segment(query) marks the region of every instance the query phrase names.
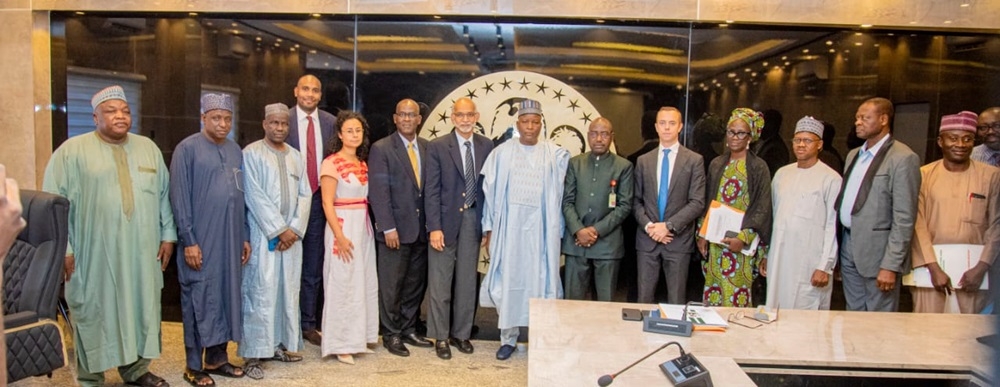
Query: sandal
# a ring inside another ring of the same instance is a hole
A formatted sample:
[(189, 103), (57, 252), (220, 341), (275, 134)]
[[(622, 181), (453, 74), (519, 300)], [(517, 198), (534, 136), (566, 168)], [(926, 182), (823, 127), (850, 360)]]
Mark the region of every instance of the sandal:
[[(192, 386), (198, 387), (211, 386), (215, 386), (215, 381), (206, 373), (202, 371), (193, 370), (187, 369), (183, 375), (184, 380), (188, 382)], [(206, 384), (198, 384), (201, 382), (206, 382), (206, 381), (210, 383)]]
[(244, 365), (243, 370), (245, 375), (255, 380), (259, 380), (264, 378), (264, 373), (260, 359), (247, 359)]
[(271, 360), (285, 362), (298, 362), (303, 360), (303, 356), (299, 354), (280, 349), (277, 349), (275, 352), (273, 357), (268, 360)]
[(237, 367), (230, 363), (226, 362), (219, 366), (214, 368), (203, 367), (203, 371), (206, 373), (231, 378), (242, 378), (245, 374), (243, 368)]
[(170, 385), (162, 378), (150, 372), (146, 372), (135, 380), (126, 383), (127, 385), (147, 387), (169, 387)]

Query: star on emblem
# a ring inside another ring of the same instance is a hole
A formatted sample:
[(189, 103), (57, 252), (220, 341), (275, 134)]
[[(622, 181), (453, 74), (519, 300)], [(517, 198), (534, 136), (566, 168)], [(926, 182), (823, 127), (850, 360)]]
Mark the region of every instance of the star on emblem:
[(477, 98), (476, 91), (475, 89), (467, 89), (467, 93), (466, 96), (471, 99)]
[(584, 121), (584, 125), (588, 124), (591, 120), (592, 121), (590, 113), (584, 112), (582, 117), (580, 118)]
[(493, 86), (494, 84), (487, 82), (484, 81), (484, 87), (480, 88), (484, 90), (485, 90), (485, 94), (488, 95), (489, 93), (494, 91), (493, 88)]
[(447, 124), (449, 116), (442, 112), (438, 114), (438, 122), (444, 122)]
[(580, 107), (578, 103), (579, 100), (570, 100), (570, 106), (569, 104), (568, 108), (572, 109), (573, 112), (575, 112), (575, 109)]
[(538, 88), (537, 92), (539, 92), (545, 95), (545, 90), (549, 88), (548, 86), (545, 86), (544, 80), (541, 84), (535, 86)]
[(526, 80), (526, 78), (522, 78), (522, 81), (517, 83), (521, 84), (520, 85), (520, 89), (518, 90), (523, 90), (528, 89), (528, 87), (531, 83)]
[(566, 95), (561, 92), (562, 89), (558, 89), (560, 90), (554, 90), (554, 94), (553, 98), (556, 99), (561, 102), (561, 98), (565, 96)]
[(433, 127), (429, 130), (430, 138), (437, 138), (439, 131), (436, 127)]
[(503, 89), (501, 90), (506, 90), (511, 88), (510, 85), (512, 82), (505, 77), (504, 78), (503, 82), (499, 83), (503, 86)]

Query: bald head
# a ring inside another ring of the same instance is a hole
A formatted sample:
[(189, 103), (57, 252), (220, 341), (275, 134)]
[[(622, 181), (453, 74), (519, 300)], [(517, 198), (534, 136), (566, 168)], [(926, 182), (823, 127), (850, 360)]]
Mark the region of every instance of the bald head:
[(466, 139), (470, 138), (476, 128), (476, 124), (480, 117), (475, 104), (469, 97), (462, 97), (454, 102), (451, 115), (452, 121), (459, 136)]
[(978, 118), (977, 129), (977, 133), (984, 145), (993, 150), (1000, 150), (1000, 107), (990, 107), (982, 112)]
[(611, 142), (613, 141), (613, 130), (612, 123), (607, 119), (603, 117), (600, 117), (593, 120), (589, 126), (587, 134), (588, 140), (592, 153), (597, 156), (601, 156), (605, 154), (609, 151)]
[(299, 78), (298, 82), (294, 90), (297, 106), (305, 112), (310, 114), (317, 108), (322, 96), (322, 86), (320, 80), (314, 75), (308, 74)]
[(403, 99), (397, 103), (393, 117), (393, 121), (399, 133), (411, 141), (415, 138), (417, 131), (422, 119), (417, 102), (411, 99)]

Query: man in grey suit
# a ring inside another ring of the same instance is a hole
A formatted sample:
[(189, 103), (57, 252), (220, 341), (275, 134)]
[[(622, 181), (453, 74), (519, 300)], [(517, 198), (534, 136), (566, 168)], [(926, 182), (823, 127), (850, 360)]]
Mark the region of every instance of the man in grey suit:
[(299, 297), (301, 319), (300, 323), (304, 339), (315, 346), (321, 346), (321, 337), (318, 330), (317, 313), (321, 305), (319, 298), (321, 294), (324, 253), (324, 234), (326, 223), (319, 187), (319, 173), (326, 142), (333, 136), (336, 117), (330, 113), (317, 108), (322, 96), (322, 87), (318, 78), (312, 75), (304, 75), (299, 79), (294, 91), (297, 106), (289, 112), (289, 132), (286, 143), (297, 149), (302, 155), (313, 196), (306, 232), (303, 238), (303, 252), (301, 282)]
[(383, 344), (391, 353), (400, 356), (409, 356), (409, 352), (404, 343), (421, 347), (432, 347), (431, 343), (415, 331), (416, 324), (427, 283), (427, 237), (425, 223), (422, 184), (425, 167), (427, 140), (417, 136), (417, 130), (421, 121), (419, 106), (413, 99), (403, 99), (397, 104), (393, 118), (397, 131), (375, 142), (372, 146), (368, 160), (369, 174), (369, 199), (374, 217), (375, 238), (377, 242), (377, 262), (380, 320), (384, 327)]
[(470, 340), (476, 306), (479, 252), (482, 244), (482, 205), (484, 197), (480, 172), (487, 156), (492, 151), (493, 143), (488, 138), (475, 132), (479, 114), (473, 101), (466, 96), (455, 101), (450, 115), (456, 130), (429, 142), (428, 146), (426, 180), (424, 188), (427, 227), (431, 247), (428, 251), (428, 288), (430, 303), (428, 318), (428, 335), (436, 340), (435, 348), (438, 358), (451, 359), (450, 345), (454, 345), (462, 353), (471, 354), (474, 350)]
[(683, 123), (681, 112), (673, 107), (663, 107), (657, 114), (655, 125), (660, 144), (657, 148), (639, 157), (635, 170), (635, 194), (633, 206), (633, 213), (641, 230), (636, 236), (638, 279), (638, 303), (652, 303), (661, 268), (664, 274), (667, 288), (667, 302), (673, 304), (683, 304), (687, 298), (685, 292), (689, 263), (694, 252), (695, 220), (705, 211), (705, 171), (703, 157), (679, 144), (678, 139)]
[(843, 186), (836, 205), (840, 222), (843, 228), (840, 249), (840, 260), (844, 291), (848, 310), (857, 311), (897, 311), (902, 272), (910, 267), (910, 245), (913, 234), (921, 176), (919, 158), (909, 147), (892, 139), (890, 133), (894, 112), (892, 103), (884, 98), (871, 98), (862, 103), (856, 113), (856, 134), (866, 143), (848, 153)]

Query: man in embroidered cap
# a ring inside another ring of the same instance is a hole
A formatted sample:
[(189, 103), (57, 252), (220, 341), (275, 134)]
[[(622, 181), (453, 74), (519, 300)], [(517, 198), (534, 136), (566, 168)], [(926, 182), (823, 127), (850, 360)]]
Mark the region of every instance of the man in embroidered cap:
[(178, 274), (181, 287), (181, 302), (187, 365), (184, 375), (185, 380), (200, 385), (213, 382), (208, 373), (231, 377), (243, 377), (243, 370), (229, 363), (227, 351), (228, 341), (242, 341), (241, 310), (241, 267), (249, 260), (251, 249), (245, 223), (244, 178), (242, 170), (242, 152), (237, 144), (227, 138), (232, 126), (233, 101), (229, 95), (209, 93), (201, 97), (202, 131), (189, 136), (177, 145), (172, 159), (170, 195), (184, 259), (178, 259)]
[(45, 171), (43, 190), (67, 197), (72, 203), (69, 214), (69, 244), (66, 251), (65, 274), (67, 303), (72, 313), (78, 382), (84, 386), (104, 385), (104, 370), (117, 367), (124, 382), (146, 386), (168, 386), (167, 382), (148, 371), (151, 360), (161, 354), (161, 293), (163, 285), (162, 272), (170, 260), (177, 236), (168, 196), (169, 175), (160, 150), (149, 138), (131, 133), (132, 119), (123, 89), (119, 86), (111, 86), (95, 94), (92, 100), (95, 131), (67, 139), (53, 154)]
[[(943, 154), (943, 158), (920, 168), (921, 181), (912, 249), (912, 265), (917, 276), (917, 268), (925, 267), (930, 274), (933, 288), (911, 287), (915, 313), (945, 313), (948, 297), (955, 295), (960, 313), (979, 313), (989, 301), (988, 290), (980, 290), (985, 275), (994, 261), (1000, 239), (1000, 169), (970, 158), (976, 135), (977, 116), (974, 112), (964, 111), (959, 113), (942, 117), (937, 143)], [(942, 265), (936, 245), (961, 244), (983, 245), (983, 250), (959, 278), (952, 278), (943, 270), (943, 266), (965, 265), (966, 259)]]
[(893, 140), (890, 134), (894, 115), (893, 103), (887, 99), (876, 97), (867, 100), (860, 105), (856, 114), (855, 130), (859, 138), (865, 140), (864, 144), (848, 153), (843, 185), (836, 204), (839, 220), (843, 228), (840, 243), (840, 263), (847, 309), (853, 311), (894, 311), (898, 309), (899, 291), (902, 273), (910, 270), (909, 256), (920, 183), (919, 157), (905, 144)]
[(979, 114), (978, 119), (977, 131), (982, 143), (974, 147), (971, 154), (973, 160), (988, 164), (996, 167), (1000, 167), (1000, 107), (990, 107)]
[(542, 129), (542, 110), (539, 101), (527, 99), (520, 103), (517, 115), (517, 141), (507, 141), (496, 148), (487, 158), (482, 169), (484, 200), (482, 227), (490, 259), (489, 268), (481, 286), (480, 302), (483, 307), (496, 307), (498, 314), (498, 324), (501, 331), (501, 346), (496, 355), (499, 360), (507, 360), (514, 351), (520, 327), (528, 326), (529, 298), (562, 298), (563, 291), (559, 275), (560, 240), (563, 234), (562, 200), (564, 179), (568, 165), (569, 151), (541, 138)]
[(824, 123), (808, 115), (797, 122), (792, 142), (796, 163), (786, 165), (777, 171), (772, 182), (773, 226), (769, 253), (760, 266), (760, 273), (768, 278), (766, 303), (773, 309), (800, 309), (823, 310), (829, 309), (832, 286), (831, 275), (836, 262), (838, 247), (836, 239), (836, 211), (834, 207), (842, 180), (839, 174), (824, 163), (818, 161), (823, 145)]
[(311, 204), (312, 191), (305, 175), (305, 165), (298, 151), (284, 142), (289, 132), (289, 107), (280, 103), (266, 105), (263, 124), (265, 138), (249, 145), (243, 150), (245, 192), (252, 254), (243, 271), (242, 295), (243, 299), (243, 339), (238, 346), (238, 354), (246, 359), (245, 372), (250, 378), (261, 379), (264, 375), (260, 360), (271, 359), (287, 362), (302, 361), (302, 356), (296, 353), (302, 346), (299, 309), (299, 293), (302, 264), (302, 246), (301, 239), (305, 232)]

